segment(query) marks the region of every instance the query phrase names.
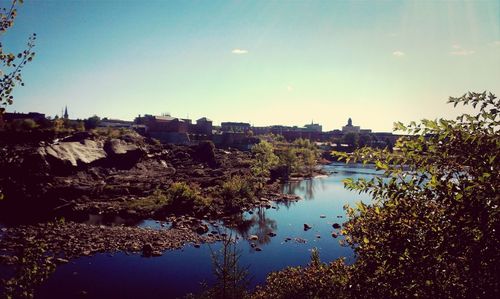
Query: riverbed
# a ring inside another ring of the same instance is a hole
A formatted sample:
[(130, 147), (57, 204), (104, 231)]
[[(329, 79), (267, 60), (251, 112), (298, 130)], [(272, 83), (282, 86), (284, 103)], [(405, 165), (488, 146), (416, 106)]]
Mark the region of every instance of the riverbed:
[[(333, 228), (334, 223), (342, 224), (346, 219), (343, 207), (361, 200), (366, 202), (370, 200), (368, 195), (355, 193), (345, 189), (342, 182), (346, 178), (369, 178), (376, 174), (375, 169), (357, 164), (334, 163), (323, 168), (331, 175), (285, 184), (282, 189), (286, 193), (299, 195), (302, 200), (280, 204), (275, 204), (270, 207), (257, 209), (243, 214), (240, 225), (228, 229), (221, 225), (210, 228), (220, 233), (225, 233), (237, 239), (236, 250), (240, 256), (239, 265), (248, 270), (251, 288), (263, 283), (269, 273), (290, 266), (306, 265), (310, 259), (310, 253), (313, 248), (319, 249), (321, 260), (326, 262), (345, 257), (347, 262), (352, 262), (354, 258), (352, 250), (339, 244), (342, 237), (332, 238), (332, 232), (339, 232)], [(78, 258), (60, 266), (36, 292), (36, 298), (72, 298), (80, 296), (87, 298), (170, 298), (181, 297), (190, 292), (196, 293), (203, 289), (202, 284), (212, 285), (215, 280), (213, 273), (212, 253), (221, 249), (222, 243), (203, 244), (198, 248), (189, 243), (180, 250), (166, 251), (162, 256), (146, 258), (138, 254), (117, 253), (113, 254), (98, 254), (93, 256)], [(161, 229), (160, 225), (154, 221), (145, 221), (138, 225)], [(304, 224), (311, 226), (309, 230), (304, 230)]]

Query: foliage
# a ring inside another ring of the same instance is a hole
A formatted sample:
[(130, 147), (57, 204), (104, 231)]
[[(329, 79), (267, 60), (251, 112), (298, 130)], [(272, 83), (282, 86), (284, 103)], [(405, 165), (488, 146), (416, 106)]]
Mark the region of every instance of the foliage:
[(260, 189), (265, 181), (266, 181), (270, 174), (270, 169), (276, 166), (278, 162), (278, 157), (274, 153), (274, 149), (271, 143), (265, 141), (261, 141), (261, 142), (253, 146), (251, 150), (254, 156), (254, 159), (251, 168), (253, 174), (258, 180), (258, 185)]
[(350, 189), (371, 194), (374, 200), (370, 205), (360, 203), (355, 207), (346, 207), (350, 219), (343, 228), (347, 243), (355, 250), (357, 257), (353, 279), (353, 295), (365, 297), (432, 297), (489, 298), (498, 297), (500, 277), (498, 267), (500, 259), (498, 230), (500, 226), (499, 207), (499, 193), (500, 183), (498, 154), (500, 150), (499, 118), (500, 102), (493, 94), (469, 93), (459, 98), (450, 98), (449, 103), (468, 105), (478, 108), (474, 115), (465, 114), (454, 120), (423, 120), (418, 124), (413, 122), (408, 126), (396, 122), (395, 128), (409, 135), (399, 139), (395, 146), (398, 150), (392, 153), (388, 150), (360, 149), (351, 155), (339, 154), (348, 161), (373, 161), (378, 169), (384, 171), (384, 178), (378, 177), (371, 180), (346, 180), (346, 186)]
[(194, 207), (205, 207), (209, 205), (210, 201), (206, 198), (200, 195), (199, 190), (195, 187), (190, 187), (187, 183), (183, 182), (174, 182), (170, 187), (167, 192), (169, 198), (170, 198), (172, 206), (181, 208), (190, 209)]
[(171, 203), (170, 199), (164, 191), (159, 189), (157, 189), (149, 196), (131, 201), (128, 204), (129, 208), (150, 211), (154, 211)]
[(84, 120), (84, 125), (87, 130), (89, 130), (97, 128), (101, 120), (98, 116), (94, 115), (95, 116), (89, 117), (90, 118)]
[(359, 134), (353, 132), (349, 132), (342, 137), (342, 143), (348, 144), (350, 146), (354, 147), (358, 147), (359, 139)]
[(302, 176), (312, 176), (317, 165), (320, 154), (319, 150), (315, 144), (309, 140), (300, 138), (291, 143), (283, 142), (277, 143), (275, 150), (274, 150), (279, 159), (277, 165), (272, 171), (273, 178), (280, 177), (286, 179), (293, 175)]
[(284, 171), (283, 176), (286, 178), (290, 177), (290, 176), (293, 172), (297, 171), (299, 166), (299, 162), (300, 162), (297, 156), (297, 149), (296, 149), (292, 147), (288, 147), (283, 151), (279, 153), (278, 152), (279, 162), (279, 166), (283, 168)]
[(312, 176), (318, 161), (319, 155), (319, 151), (315, 144), (310, 141), (311, 140), (305, 139), (298, 139), (294, 141), (294, 144), (297, 148), (297, 153), (299, 157), (299, 165), (307, 175)]
[(394, 150), (365, 148), (357, 150), (352, 154), (333, 153), (349, 162), (373, 162), (383, 174), (372, 179), (346, 180), (344, 185), (351, 190), (368, 193), (374, 198), (371, 203), (360, 202), (354, 207), (345, 206), (349, 219), (344, 225), (341, 231), (346, 243), (354, 249), (357, 258), (353, 265), (347, 267), (340, 259), (327, 266), (317, 266), (317, 259), (308, 267), (289, 268), (269, 275), (265, 286), (258, 288), (253, 297), (258, 298), (396, 298), (422, 297), (427, 298), (498, 298), (500, 291), (499, 251), (500, 205), (499, 189), (500, 185), (498, 154), (500, 150), (499, 118), (500, 102), (494, 95), (483, 93), (469, 93), (459, 98), (450, 98), (450, 103), (468, 105), (477, 109), (474, 115), (464, 114), (453, 120), (424, 120), (420, 123), (413, 122), (407, 126), (396, 122), (395, 128), (408, 134), (396, 142)]
[(211, 287), (207, 287), (205, 282), (204, 285), (206, 289), (199, 294), (189, 294), (184, 298), (199, 298), (209, 298), (234, 299), (247, 298), (247, 288), (250, 283), (248, 268), (240, 266), (241, 250), (237, 250), (236, 243), (232, 232), (222, 231), (226, 236), (222, 241), (222, 248), (215, 252), (209, 244), (209, 248), (211, 253), (212, 266), (215, 282)]
[[(24, 85), (21, 73), (25, 65), (32, 60), (35, 54), (33, 51), (35, 45), (36, 35), (35, 33), (28, 38), (26, 49), (18, 53), (4, 52), (3, 47), (4, 46), (0, 41), (0, 62), (1, 66), (0, 73), (0, 114), (4, 112), (6, 106), (13, 103), (13, 97), (12, 93), (14, 88), (17, 84)], [(24, 2), (21, 0), (12, 0), (11, 5), (7, 8), (0, 8), (0, 35), (5, 34), (8, 29), (13, 26), (17, 13), (17, 4)]]
[(253, 198), (255, 193), (254, 186), (251, 179), (247, 177), (234, 176), (227, 180), (223, 183), (220, 195), (227, 209), (236, 209), (241, 208), (244, 203), (249, 200)]
[(162, 209), (170, 209), (191, 210), (194, 208), (204, 208), (209, 206), (210, 200), (202, 196), (196, 187), (190, 187), (186, 182), (175, 182), (166, 190), (157, 189), (149, 196), (131, 201), (127, 205), (133, 209), (138, 209), (146, 211), (156, 211)]
[(339, 259), (329, 264), (322, 263), (319, 258), (318, 252), (314, 249), (311, 254), (311, 263), (306, 267), (289, 267), (281, 271), (271, 273), (266, 280), (266, 285), (257, 287), (256, 291), (252, 294), (252, 298), (258, 299), (271, 298), (280, 299), (297, 298), (349, 298), (349, 288), (348, 284), (350, 272), (349, 266), (346, 266), (343, 260)]
[(242, 267), (240, 264), (241, 252), (236, 247), (236, 242), (230, 233), (223, 241), (223, 247), (217, 252), (211, 251), (213, 270), (216, 282), (210, 293), (210, 298), (235, 298), (233, 299), (242, 298), (246, 295), (246, 290), (250, 281), (248, 271), (248, 267)]
[(33, 119), (18, 119), (11, 121), (13, 122), (9, 124), (8, 129), (15, 131), (30, 131), (35, 129), (39, 126), (38, 125)]

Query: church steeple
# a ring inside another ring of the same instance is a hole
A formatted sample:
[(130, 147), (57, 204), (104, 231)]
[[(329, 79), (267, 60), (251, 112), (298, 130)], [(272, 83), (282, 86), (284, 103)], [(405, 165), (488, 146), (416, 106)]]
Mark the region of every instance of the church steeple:
[(347, 124), (347, 126), (352, 126), (352, 120), (353, 119), (349, 118)]
[(64, 115), (64, 119), (68, 119), (69, 115), (68, 117), (68, 113), (67, 106), (65, 108)]

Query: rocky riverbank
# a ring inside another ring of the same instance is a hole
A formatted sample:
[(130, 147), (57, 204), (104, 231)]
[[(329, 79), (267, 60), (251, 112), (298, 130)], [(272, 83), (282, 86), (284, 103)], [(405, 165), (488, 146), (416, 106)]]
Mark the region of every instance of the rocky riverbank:
[[(83, 132), (48, 143), (7, 145), (0, 149), (0, 191), (4, 198), (0, 202), (0, 222), (7, 225), (0, 230), (0, 264), (9, 265), (19, 268), (31, 253), (43, 247), (43, 264), (50, 266), (77, 257), (115, 251), (139, 252), (146, 256), (157, 256), (167, 249), (174, 249), (190, 243), (194, 246), (219, 240), (224, 235), (208, 229), (211, 222), (220, 221), (229, 225), (233, 216), (256, 207), (270, 208), (273, 201), (291, 201), (299, 199), (294, 196), (281, 194), (278, 183), (267, 184), (261, 189), (255, 189), (250, 169), (252, 160), (250, 152), (217, 149), (208, 141), (195, 146), (163, 145), (132, 132), (111, 136), (89, 132)], [(134, 225), (145, 219), (157, 219), (162, 229), (141, 228)], [(91, 223), (97, 218), (102, 219), (122, 219), (121, 225), (103, 222)]]
[[(162, 145), (132, 132), (113, 138), (85, 132), (48, 144), (41, 143), (37, 146), (19, 145), (1, 148), (0, 161), (0, 189), (6, 198), (0, 203), (0, 216), (4, 221), (45, 220), (60, 217), (71, 219), (84, 220), (89, 214), (110, 215), (117, 215), (139, 219), (150, 218), (161, 219), (172, 210), (159, 210), (160, 206), (145, 208), (141, 201), (149, 199), (160, 191), (168, 190), (174, 182), (181, 182), (193, 189), (202, 197), (210, 199), (210, 204), (200, 209), (185, 210), (180, 212), (201, 216), (219, 217), (227, 212), (219, 195), (224, 183), (236, 176), (244, 178), (250, 177), (251, 156), (248, 152), (216, 149), (205, 143), (195, 146)], [(248, 209), (257, 204), (263, 196), (272, 200), (281, 198), (277, 186), (268, 185), (258, 195), (238, 206), (240, 210)]]

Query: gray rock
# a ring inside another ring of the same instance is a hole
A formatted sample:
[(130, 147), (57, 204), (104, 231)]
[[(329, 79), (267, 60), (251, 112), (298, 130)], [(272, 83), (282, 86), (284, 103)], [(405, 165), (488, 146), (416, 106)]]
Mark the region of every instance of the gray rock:
[(81, 165), (87, 165), (99, 160), (106, 158), (107, 154), (100, 143), (90, 140), (85, 140), (82, 142), (62, 142), (60, 143), (38, 148), (37, 153), (47, 160), (51, 166), (55, 166), (52, 164), (60, 164), (75, 167)]
[(257, 235), (250, 235), (248, 239), (249, 240), (250, 240), (254, 241), (259, 239)]
[(162, 256), (162, 252), (160, 251), (153, 251), (151, 255), (155, 257)]
[(123, 140), (117, 139), (110, 139), (112, 140), (107, 140), (104, 145), (104, 149), (108, 154), (112, 154), (117, 155), (126, 154), (131, 151), (135, 151), (139, 149), (138, 145), (128, 143)]
[(204, 224), (200, 224), (196, 229), (196, 232), (199, 234), (204, 234), (208, 232), (209, 230), (209, 229), (208, 225)]
[(59, 264), (68, 263), (69, 261), (69, 260), (62, 258), (57, 258), (56, 257), (55, 262)]
[(150, 256), (153, 252), (153, 246), (149, 243), (147, 243), (143, 245), (142, 249), (143, 255), (148, 256)]

